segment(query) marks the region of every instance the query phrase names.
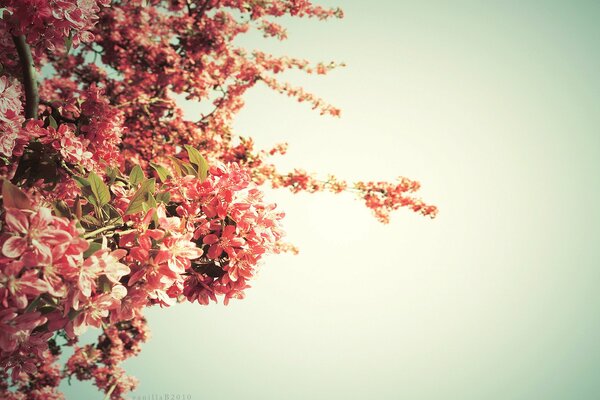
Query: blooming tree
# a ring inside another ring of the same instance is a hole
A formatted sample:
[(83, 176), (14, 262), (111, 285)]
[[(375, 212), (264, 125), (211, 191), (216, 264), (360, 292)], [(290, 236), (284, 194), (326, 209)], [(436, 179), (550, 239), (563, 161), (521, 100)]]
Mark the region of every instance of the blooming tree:
[[(339, 65), (271, 55), (235, 46), (234, 39), (253, 28), (282, 41), (287, 31), (275, 21), (283, 16), (325, 19), (343, 17), (340, 9), (327, 9), (302, 0), (0, 0), (0, 176), (3, 182), (0, 215), (0, 397), (8, 399), (62, 399), (57, 387), (63, 378), (90, 380), (109, 398), (120, 399), (137, 384), (118, 364), (138, 352), (149, 334), (141, 311), (152, 304), (164, 307), (184, 301), (203, 303), (242, 297), (264, 255), (296, 249), (283, 241), (281, 222), (284, 214), (262, 197), (261, 184), (298, 191), (354, 192), (386, 224), (390, 212), (403, 206), (432, 218), (438, 210), (413, 196), (420, 184), (405, 177), (396, 182), (346, 182), (331, 176), (322, 181), (301, 169), (281, 173), (269, 159), (286, 151), (286, 144), (276, 144), (270, 149), (256, 149), (252, 140), (234, 135), (231, 121), (243, 105), (243, 93), (260, 82), (311, 106), (322, 114), (339, 115), (339, 110), (315, 96), (278, 79), (280, 73), (293, 68), (311, 74), (325, 74)], [(212, 110), (193, 121), (185, 120), (174, 96), (212, 105)], [(78, 337), (90, 326), (100, 328), (102, 333), (93, 345), (77, 346)], [(75, 350), (62, 369), (56, 362), (65, 345)]]

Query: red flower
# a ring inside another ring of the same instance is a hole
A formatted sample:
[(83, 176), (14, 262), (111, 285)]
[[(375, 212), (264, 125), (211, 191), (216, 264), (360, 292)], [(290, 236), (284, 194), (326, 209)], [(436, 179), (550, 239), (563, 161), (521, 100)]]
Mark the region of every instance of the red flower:
[(81, 267), (78, 280), (78, 288), (84, 296), (89, 297), (96, 288), (96, 280), (100, 275), (104, 275), (111, 282), (118, 284), (121, 277), (127, 275), (130, 271), (129, 267), (119, 262), (120, 258), (124, 257), (127, 252), (123, 249), (119, 249), (111, 252), (109, 249), (103, 249), (98, 251), (88, 258), (85, 261)]
[(6, 219), (7, 231), (12, 234), (4, 243), (2, 247), (2, 252), (6, 257), (15, 258), (22, 256), (27, 265), (43, 265), (51, 262), (53, 249), (67, 249), (71, 240), (71, 235), (64, 231), (57, 229), (51, 225), (55, 217), (52, 216), (50, 210), (42, 207), (36, 212), (11, 208), (6, 210)]
[(214, 259), (219, 258), (224, 251), (231, 257), (235, 257), (235, 248), (239, 248), (244, 245), (245, 241), (243, 238), (236, 236), (236, 227), (233, 225), (226, 225), (223, 230), (220, 237), (215, 234), (211, 234), (204, 237), (203, 243), (211, 246), (208, 251), (208, 257)]
[(0, 350), (6, 352), (10, 352), (16, 349), (19, 344), (25, 342), (33, 329), (45, 323), (47, 318), (41, 316), (40, 312), (35, 312), (18, 315), (15, 308), (7, 308), (0, 311)]
[(8, 307), (10, 303), (20, 309), (25, 308), (28, 304), (28, 297), (33, 298), (50, 290), (50, 286), (44, 281), (38, 278), (38, 273), (34, 270), (25, 271), (21, 274), (23, 267), (23, 263), (19, 261), (15, 261), (4, 266), (0, 273), (0, 296), (3, 300), (3, 306)]

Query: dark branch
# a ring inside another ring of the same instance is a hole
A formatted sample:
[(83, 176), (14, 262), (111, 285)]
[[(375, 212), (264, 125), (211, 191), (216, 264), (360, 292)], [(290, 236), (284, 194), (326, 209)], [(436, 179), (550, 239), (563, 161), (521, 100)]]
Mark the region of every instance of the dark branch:
[(25, 35), (21, 35), (12, 37), (17, 50), (23, 72), (23, 82), (25, 89), (26, 104), (25, 107), (25, 118), (29, 119), (30, 118), (36, 119), (38, 114), (38, 107), (39, 99), (35, 68), (34, 67), (33, 60), (30, 48), (25, 39)]
[(200, 9), (197, 14), (197, 21), (199, 21), (203, 16), (207, 9), (210, 2), (210, 0), (206, 0), (202, 5), (200, 8)]

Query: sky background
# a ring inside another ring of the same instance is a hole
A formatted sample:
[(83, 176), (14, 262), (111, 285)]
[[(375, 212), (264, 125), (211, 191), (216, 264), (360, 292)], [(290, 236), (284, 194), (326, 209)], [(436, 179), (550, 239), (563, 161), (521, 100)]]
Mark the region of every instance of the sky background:
[[(127, 371), (142, 381), (135, 395), (181, 394), (195, 400), (444, 399), (592, 399), (600, 398), (600, 303), (599, 234), (600, 175), (597, 170), (600, 153), (600, 3), (596, 1), (339, 1), (318, 3), (342, 6), (347, 16), (341, 21), (289, 21), (289, 40), (279, 43), (252, 36), (239, 41), (245, 46), (320, 61), (343, 61), (349, 65), (322, 78), (289, 73), (288, 80), (316, 93), (342, 109), (342, 118), (321, 117), (308, 107), (259, 86), (246, 96), (247, 104), (234, 125), (238, 134), (254, 137), (260, 147), (287, 140), (291, 148), (279, 164), (283, 169), (299, 167), (352, 180), (392, 180), (400, 174), (421, 181), (423, 199), (440, 207), (439, 217), (433, 221), (404, 210), (394, 213), (390, 225), (380, 225), (352, 195), (292, 195), (284, 191), (268, 191), (269, 197), (285, 210), (288, 239), (300, 247), (301, 255), (269, 257), (244, 301), (233, 301), (229, 306), (181, 304), (171, 308), (146, 310), (153, 337), (138, 357), (125, 363)], [(104, 397), (85, 382), (63, 387), (69, 399), (100, 399)], [(187, 103), (187, 115), (197, 118), (200, 108)]]

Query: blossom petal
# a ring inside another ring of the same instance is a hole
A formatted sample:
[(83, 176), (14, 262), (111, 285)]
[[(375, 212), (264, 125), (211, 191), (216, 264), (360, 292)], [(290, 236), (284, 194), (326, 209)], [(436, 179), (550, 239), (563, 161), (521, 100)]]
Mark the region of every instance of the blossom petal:
[(223, 249), (219, 246), (215, 244), (213, 244), (209, 249), (208, 253), (208, 257), (214, 259), (218, 258), (222, 253), (223, 251)]
[(226, 225), (223, 231), (223, 236), (225, 236), (229, 237), (234, 235), (236, 230), (236, 227), (233, 225)]
[(17, 236), (13, 236), (6, 240), (2, 247), (2, 253), (7, 257), (12, 258), (16, 258), (22, 255), (27, 248), (27, 239)]
[(206, 236), (203, 238), (203, 243), (211, 245), (217, 242), (219, 239), (215, 234), (211, 234)]
[(20, 210), (12, 208), (8, 208), (6, 211), (6, 223), (10, 230), (21, 233), (26, 234), (29, 229), (29, 221), (26, 214)]

